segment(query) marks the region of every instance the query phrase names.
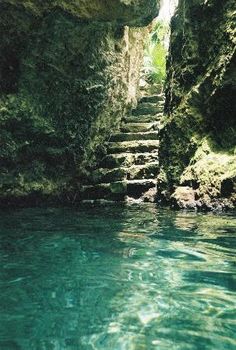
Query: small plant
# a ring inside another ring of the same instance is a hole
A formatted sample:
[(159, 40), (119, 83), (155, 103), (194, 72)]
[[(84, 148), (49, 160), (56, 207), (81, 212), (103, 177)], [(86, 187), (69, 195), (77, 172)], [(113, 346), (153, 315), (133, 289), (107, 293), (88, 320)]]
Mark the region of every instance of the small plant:
[(149, 37), (145, 52), (145, 56), (144, 61), (145, 72), (147, 75), (151, 83), (159, 83), (163, 84), (166, 76), (166, 59), (168, 51), (169, 31), (169, 26), (166, 22), (158, 20), (155, 24), (154, 28), (152, 32)]

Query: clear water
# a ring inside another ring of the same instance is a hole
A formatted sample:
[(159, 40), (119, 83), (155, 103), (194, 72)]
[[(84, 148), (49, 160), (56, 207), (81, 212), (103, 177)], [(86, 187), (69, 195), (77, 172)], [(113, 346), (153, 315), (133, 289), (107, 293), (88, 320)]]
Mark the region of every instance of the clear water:
[(236, 216), (232, 215), (196, 214), (161, 210), (151, 205), (135, 206), (88, 207), (77, 209), (30, 209), (0, 212), (0, 257), (1, 261), (0, 280), (0, 350), (20, 349), (25, 350), (152, 350), (205, 350), (236, 349)]

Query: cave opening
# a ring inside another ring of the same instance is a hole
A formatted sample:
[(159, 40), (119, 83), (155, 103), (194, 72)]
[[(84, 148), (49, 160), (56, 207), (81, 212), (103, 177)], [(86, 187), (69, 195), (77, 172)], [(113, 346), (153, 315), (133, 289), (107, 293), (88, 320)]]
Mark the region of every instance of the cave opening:
[[(33, 194), (38, 198), (59, 198), (58, 202), (106, 199), (124, 200), (130, 193), (136, 196), (136, 189), (140, 188), (141, 194), (155, 186), (156, 201), (165, 200), (168, 204), (176, 186), (204, 183), (197, 189), (192, 185), (192, 198), (200, 198), (208, 208), (211, 198), (221, 196), (221, 184), (225, 177), (235, 178), (235, 163), (235, 24), (232, 0), (221, 2), (194, 0), (92, 0), (88, 2), (81, 0), (68, 4), (63, 0), (50, 7), (47, 0), (42, 4), (33, 0), (34, 6), (20, 6), (20, 1), (5, 0), (0, 5), (2, 16), (0, 31), (2, 38), (0, 45), (0, 189), (2, 189), (2, 203), (23, 202)], [(207, 173), (205, 164), (212, 166), (211, 178)], [(218, 187), (209, 193), (206, 187), (213, 188), (217, 181)], [(204, 185), (207, 177), (208, 185)]]
[(43, 0), (0, 0), (0, 259), (1, 263), (0, 284), (0, 350), (203, 350), (235, 350), (235, 313), (233, 307), (236, 303), (235, 266), (236, 232), (236, 54), (235, 46), (236, 22), (235, 0)]
[(142, 76), (149, 84), (154, 85), (162, 91), (163, 87), (166, 77), (166, 63), (168, 55), (169, 50), (171, 27), (171, 19), (175, 13), (177, 9), (178, 4), (179, 0), (160, 0), (160, 10), (158, 15), (153, 21), (149, 27), (149, 32), (146, 43), (144, 53), (144, 62)]

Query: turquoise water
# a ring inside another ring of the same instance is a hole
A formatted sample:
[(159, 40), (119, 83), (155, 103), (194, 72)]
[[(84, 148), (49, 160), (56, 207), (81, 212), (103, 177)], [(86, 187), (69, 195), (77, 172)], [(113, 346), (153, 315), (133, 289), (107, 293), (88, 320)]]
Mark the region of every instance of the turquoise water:
[(1, 261), (0, 280), (0, 350), (6, 350), (98, 350), (205, 350), (236, 349), (236, 216), (232, 215), (196, 214), (161, 210), (151, 205), (85, 207), (78, 209), (29, 209), (0, 212), (0, 257)]

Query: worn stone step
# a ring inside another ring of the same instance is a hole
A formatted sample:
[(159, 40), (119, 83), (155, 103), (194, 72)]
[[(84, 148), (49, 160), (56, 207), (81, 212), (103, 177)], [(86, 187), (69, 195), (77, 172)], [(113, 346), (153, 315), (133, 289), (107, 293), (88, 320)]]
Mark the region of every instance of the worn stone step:
[(134, 198), (139, 198), (146, 192), (151, 188), (152, 188), (156, 187), (157, 183), (157, 181), (153, 179), (146, 179), (144, 180), (133, 180), (127, 181), (127, 195)]
[(120, 131), (123, 133), (129, 133), (142, 132), (146, 132), (151, 131), (158, 130), (159, 124), (158, 122), (153, 122), (149, 123), (126, 123), (121, 126)]
[(92, 205), (96, 204), (97, 206), (97, 204), (102, 205), (115, 205), (117, 202), (117, 200), (108, 199), (104, 199), (100, 198), (101, 199), (87, 199), (81, 200), (81, 203), (87, 205)]
[(142, 96), (140, 100), (140, 103), (150, 102), (153, 103), (163, 102), (164, 104), (165, 99), (165, 95), (163, 94), (154, 94), (156, 95), (152, 95)]
[(158, 131), (153, 131), (149, 132), (145, 132), (127, 133), (117, 133), (112, 135), (109, 141), (114, 142), (121, 141), (125, 141), (144, 140), (157, 140), (159, 136), (159, 135)]
[(158, 160), (158, 152), (155, 152), (151, 153), (134, 153), (136, 154), (128, 153), (109, 154), (100, 162), (100, 166), (106, 168), (127, 167), (129, 167), (133, 165), (143, 165), (148, 163), (157, 162)]
[(163, 116), (163, 113), (157, 113), (159, 114), (151, 115), (147, 115), (131, 116), (127, 116), (124, 120), (125, 123), (150, 123), (159, 121)]
[(137, 165), (131, 167), (127, 169), (127, 180), (131, 180), (152, 179), (156, 179), (159, 168), (159, 162), (152, 162), (154, 163), (149, 163), (145, 165), (141, 165), (137, 166)]
[(155, 115), (155, 114), (163, 112), (163, 106), (158, 104), (152, 103), (146, 103), (148, 102), (144, 103), (138, 104), (137, 108), (133, 110), (132, 111), (132, 115)]
[(148, 84), (146, 83), (142, 86), (140, 86), (140, 90), (142, 90), (143, 94), (146, 95), (150, 95), (159, 94), (163, 93), (163, 85), (158, 83), (159, 84), (152, 84), (154, 83)]
[(144, 140), (140, 141), (132, 141), (112, 142), (108, 142), (108, 153), (112, 153), (135, 152), (141, 153), (148, 152), (153, 152), (158, 150), (159, 144), (159, 140), (150, 140), (142, 141)]
[(110, 183), (101, 183), (94, 185), (86, 185), (82, 187), (81, 195), (80, 199), (83, 200), (95, 200), (99, 199), (112, 200), (121, 201), (119, 200), (124, 200), (124, 198), (127, 193), (127, 185), (126, 181), (116, 181), (118, 182)]
[(102, 168), (94, 170), (90, 177), (91, 184), (105, 183), (109, 183), (119, 181), (125, 180), (127, 176), (127, 170), (128, 169), (119, 167), (120, 168), (115, 168), (111, 169), (107, 168)]
[(124, 201), (126, 195), (130, 196), (134, 198), (138, 198), (144, 193), (151, 188), (156, 187), (156, 180), (152, 179), (147, 179), (143, 180), (135, 180), (119, 181), (111, 183), (102, 183), (95, 185), (89, 185), (83, 186), (80, 197), (80, 201), (91, 200), (96, 200), (100, 199), (120, 201)]
[(105, 183), (116, 182), (116, 181), (129, 180), (150, 178), (151, 179), (156, 178), (159, 167), (159, 163), (157, 160), (156, 162), (144, 164), (145, 165), (132, 165), (128, 167), (120, 167), (111, 169), (109, 168), (103, 168), (97, 169), (92, 173), (90, 178), (91, 184)]

